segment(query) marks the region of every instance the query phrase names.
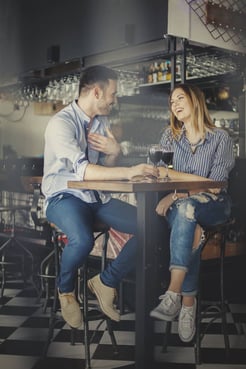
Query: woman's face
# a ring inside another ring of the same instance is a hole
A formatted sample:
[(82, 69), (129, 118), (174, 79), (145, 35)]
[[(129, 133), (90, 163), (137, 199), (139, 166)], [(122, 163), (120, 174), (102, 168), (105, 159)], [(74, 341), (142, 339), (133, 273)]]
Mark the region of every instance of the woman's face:
[(182, 88), (178, 88), (173, 91), (170, 101), (171, 110), (172, 112), (178, 120), (184, 122), (184, 123), (189, 122), (191, 117), (192, 109), (190, 101), (185, 93)]

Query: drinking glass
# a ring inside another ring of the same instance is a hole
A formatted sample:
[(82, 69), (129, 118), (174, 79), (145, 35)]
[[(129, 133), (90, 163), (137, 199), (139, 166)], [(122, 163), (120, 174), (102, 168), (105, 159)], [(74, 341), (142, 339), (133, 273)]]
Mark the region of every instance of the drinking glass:
[(165, 163), (166, 167), (166, 175), (163, 179), (163, 181), (168, 181), (172, 179), (169, 176), (168, 169), (171, 164), (172, 164), (173, 158), (173, 150), (171, 145), (166, 145), (162, 147), (162, 155), (161, 160)]
[(162, 152), (162, 148), (161, 146), (157, 144), (152, 144), (154, 145), (150, 145), (149, 150), (149, 158), (156, 168), (162, 157), (163, 153)]

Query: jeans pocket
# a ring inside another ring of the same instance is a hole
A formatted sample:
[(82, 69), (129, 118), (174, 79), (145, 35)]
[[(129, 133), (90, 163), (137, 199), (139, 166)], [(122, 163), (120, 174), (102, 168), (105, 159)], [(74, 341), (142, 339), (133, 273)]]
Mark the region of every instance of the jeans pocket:
[(60, 200), (64, 198), (66, 194), (65, 193), (61, 193), (57, 195), (48, 200), (48, 206), (53, 206), (57, 205)]

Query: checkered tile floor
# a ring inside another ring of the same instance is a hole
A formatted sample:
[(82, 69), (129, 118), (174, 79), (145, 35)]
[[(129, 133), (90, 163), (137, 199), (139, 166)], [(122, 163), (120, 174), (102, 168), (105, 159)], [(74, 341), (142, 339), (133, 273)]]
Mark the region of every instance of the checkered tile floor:
[[(49, 313), (43, 313), (42, 306), (37, 300), (36, 294), (32, 287), (24, 287), (21, 282), (9, 281), (0, 306), (0, 368), (13, 369), (85, 369), (84, 347), (82, 343), (82, 331), (78, 331), (75, 345), (70, 345), (70, 328), (62, 321), (56, 326), (54, 340), (50, 345), (46, 359), (42, 357), (42, 352), (48, 331)], [(239, 369), (246, 368), (246, 303), (229, 304), (231, 311), (228, 315), (231, 351), (229, 359), (225, 362), (223, 338), (220, 333), (220, 325), (218, 321), (213, 324), (204, 339), (202, 353), (204, 362), (197, 368), (204, 369)], [(113, 354), (111, 342), (104, 323), (99, 328), (93, 338), (91, 346), (92, 368), (99, 369), (115, 369), (119, 368), (134, 369), (134, 313), (127, 313), (122, 316), (122, 320), (114, 325), (115, 334), (118, 345), (119, 354)], [(155, 321), (155, 351), (156, 365), (151, 368), (174, 369), (196, 369), (193, 344), (182, 344), (178, 337), (176, 321), (172, 325), (172, 333), (167, 351), (162, 353), (163, 331), (166, 323)], [(91, 333), (97, 328), (98, 322), (90, 322)]]

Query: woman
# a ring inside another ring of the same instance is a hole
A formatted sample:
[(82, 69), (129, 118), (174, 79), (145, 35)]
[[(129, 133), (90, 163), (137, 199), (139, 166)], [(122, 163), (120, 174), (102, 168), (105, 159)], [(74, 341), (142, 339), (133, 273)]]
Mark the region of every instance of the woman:
[[(200, 253), (204, 238), (203, 226), (216, 225), (224, 222), (229, 218), (231, 209), (231, 201), (225, 189), (216, 189), (206, 190), (202, 190), (186, 193), (171, 193), (164, 197), (157, 205), (156, 212), (161, 216), (165, 216), (171, 229), (170, 240), (170, 284), (165, 294), (160, 297), (161, 303), (149, 313), (153, 317), (164, 320), (171, 321), (179, 314), (178, 332), (182, 341), (187, 342), (191, 341), (195, 334), (196, 298), (198, 283)], [(173, 179), (194, 179), (203, 177), (209, 180), (226, 181), (234, 164), (233, 146), (232, 141), (227, 132), (214, 126), (206, 106), (204, 95), (200, 89), (193, 85), (181, 84), (173, 89), (170, 96), (171, 124), (164, 132), (159, 143), (164, 147), (167, 143), (171, 144), (174, 152), (173, 159), (173, 169), (169, 169), (169, 176)], [(165, 178), (165, 168), (160, 167), (160, 176)]]

